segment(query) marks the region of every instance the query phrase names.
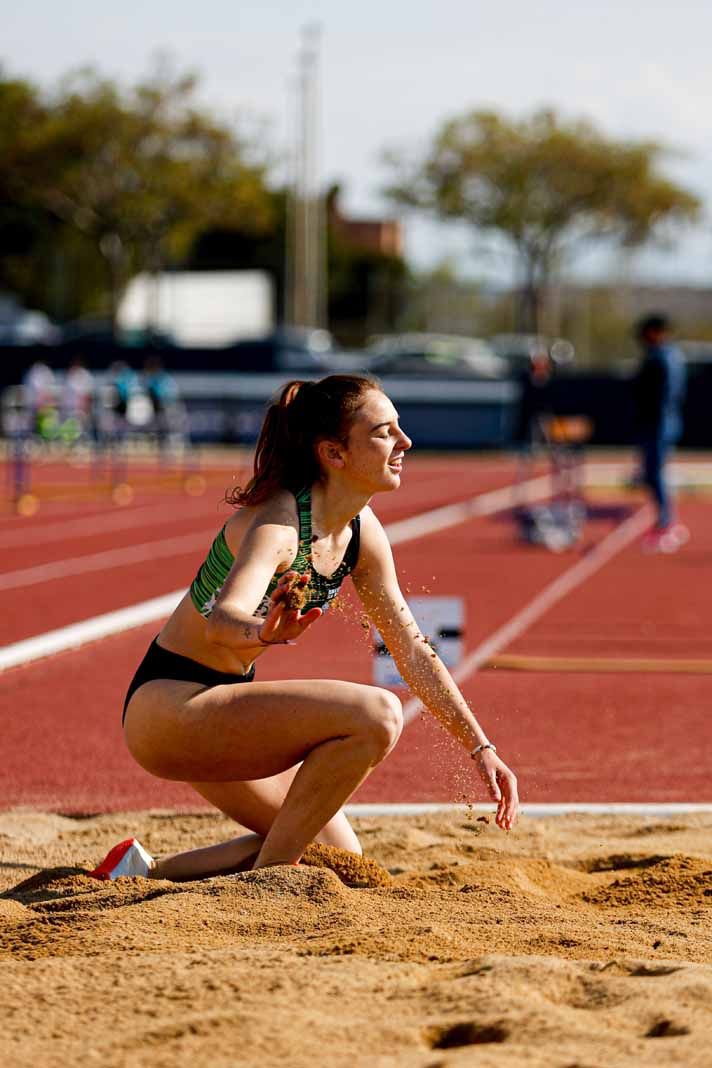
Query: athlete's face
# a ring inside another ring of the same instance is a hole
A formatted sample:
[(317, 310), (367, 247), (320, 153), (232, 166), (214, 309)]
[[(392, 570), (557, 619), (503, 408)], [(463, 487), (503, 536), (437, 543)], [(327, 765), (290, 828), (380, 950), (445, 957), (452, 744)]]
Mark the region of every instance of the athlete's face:
[(344, 472), (360, 487), (370, 493), (399, 488), (404, 454), (412, 446), (412, 442), (400, 427), (398, 414), (391, 401), (380, 390), (371, 390), (366, 396), (352, 423), (344, 453)]

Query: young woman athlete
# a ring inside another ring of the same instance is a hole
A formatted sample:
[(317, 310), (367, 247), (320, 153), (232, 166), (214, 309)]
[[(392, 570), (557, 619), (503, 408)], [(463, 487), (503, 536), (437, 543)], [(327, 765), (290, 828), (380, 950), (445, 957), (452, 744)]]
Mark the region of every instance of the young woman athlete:
[[(341, 807), (397, 742), (402, 726), (400, 702), (391, 692), (369, 685), (332, 680), (254, 681), (255, 663), (273, 644), (292, 644), (319, 619), (349, 573), (369, 619), (377, 626), (407, 686), (469, 752), (496, 805), (496, 823), (505, 830), (514, 824), (518, 805), (515, 776), (497, 755), (442, 662), (424, 640), (400, 590), (388, 540), (369, 503), (372, 496), (399, 488), (404, 455), (412, 443), (399, 425), (398, 412), (375, 380), (363, 376), (333, 375), (318, 382), (289, 382), (269, 409), (256, 448), (253, 478), (230, 502), (240, 506), (218, 534), (192, 586), (150, 647), (130, 686), (124, 710), (125, 741), (138, 764), (157, 777), (188, 782), (204, 798), (254, 834), (156, 861), (133, 839), (116, 847), (94, 873), (104, 879), (132, 873), (179, 881), (249, 867), (296, 863), (311, 840), (361, 853), (359, 842)], [(291, 606), (295, 583), (307, 597), (302, 609)]]

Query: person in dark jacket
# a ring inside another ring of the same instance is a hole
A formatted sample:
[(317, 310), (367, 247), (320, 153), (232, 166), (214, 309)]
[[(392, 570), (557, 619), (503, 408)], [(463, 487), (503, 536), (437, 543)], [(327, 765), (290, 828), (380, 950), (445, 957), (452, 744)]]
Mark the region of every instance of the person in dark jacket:
[(638, 431), (641, 453), (642, 480), (652, 494), (657, 510), (657, 521), (644, 539), (643, 546), (648, 551), (674, 552), (689, 538), (689, 532), (680, 524), (675, 522), (670, 491), (665, 478), (665, 464), (671, 450), (682, 434), (682, 406), (684, 401), (686, 381), (686, 369), (680, 349), (671, 341), (670, 324), (666, 316), (659, 314), (645, 316), (637, 325), (636, 334), (643, 352), (643, 358), (634, 384)]
[(530, 453), (537, 444), (541, 444), (546, 439), (541, 420), (551, 415), (552, 402), (550, 384), (553, 368), (551, 356), (544, 346), (533, 352), (519, 378), (521, 390), (517, 423), (515, 429), (515, 443), (520, 451)]

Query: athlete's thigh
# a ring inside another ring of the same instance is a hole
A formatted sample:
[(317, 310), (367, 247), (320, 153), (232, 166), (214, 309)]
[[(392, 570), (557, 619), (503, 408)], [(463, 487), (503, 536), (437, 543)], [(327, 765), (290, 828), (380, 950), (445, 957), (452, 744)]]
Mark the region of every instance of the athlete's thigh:
[[(285, 797), (300, 764), (284, 772), (266, 779), (228, 782), (194, 782), (190, 784), (199, 794), (221, 811), (243, 826), (265, 837), (284, 802)], [(335, 846), (355, 852), (361, 852), (360, 843), (344, 812), (340, 809), (316, 836), (316, 841)]]
[(126, 714), (125, 737), (133, 756), (147, 770), (163, 778), (194, 782), (219, 782), (269, 778), (292, 767), (321, 742), (357, 732), (379, 702), (377, 696), (384, 693), (371, 686), (332, 680), (294, 680), (225, 685), (196, 689), (195, 684), (170, 680), (154, 680), (141, 686), (131, 698)]

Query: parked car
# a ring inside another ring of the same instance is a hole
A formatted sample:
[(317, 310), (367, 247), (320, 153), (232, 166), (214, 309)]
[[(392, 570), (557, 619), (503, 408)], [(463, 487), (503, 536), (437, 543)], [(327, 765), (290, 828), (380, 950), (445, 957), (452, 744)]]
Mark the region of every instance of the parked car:
[(49, 345), (55, 344), (59, 336), (58, 329), (44, 312), (24, 309), (13, 296), (3, 296), (0, 300), (0, 344), (10, 346)]
[(369, 369), (378, 375), (409, 375), (433, 377), (452, 377), (496, 379), (506, 377), (509, 370), (507, 361), (498, 356), (487, 342), (481, 339), (448, 335), (414, 333), (380, 337), (372, 340), (366, 349)]
[(328, 373), (329, 368), (328, 356), (333, 350), (332, 338), (328, 331), (303, 328), (284, 327), (262, 337), (237, 341), (224, 350), (218, 350), (222, 364), (234, 371), (268, 372), (275, 371)]
[(498, 356), (506, 360), (513, 371), (522, 371), (528, 367), (532, 359), (542, 352), (549, 355), (555, 364), (561, 366), (571, 363), (575, 355), (574, 345), (566, 339), (560, 338), (552, 338), (541, 335), (531, 334), (497, 334), (490, 339), (491, 346)]
[(114, 330), (110, 318), (86, 316), (69, 322), (62, 327), (59, 345), (70, 348), (102, 349), (116, 345), (129, 348), (139, 348), (149, 345), (153, 348), (164, 348), (171, 347), (175, 344), (170, 336), (159, 331), (129, 330)]

